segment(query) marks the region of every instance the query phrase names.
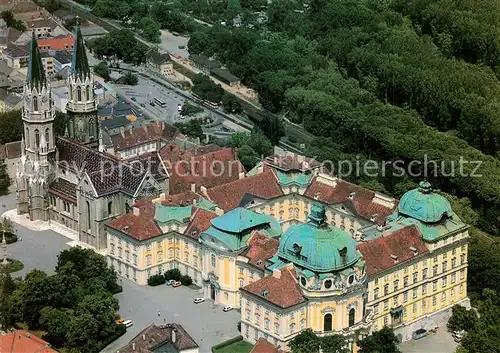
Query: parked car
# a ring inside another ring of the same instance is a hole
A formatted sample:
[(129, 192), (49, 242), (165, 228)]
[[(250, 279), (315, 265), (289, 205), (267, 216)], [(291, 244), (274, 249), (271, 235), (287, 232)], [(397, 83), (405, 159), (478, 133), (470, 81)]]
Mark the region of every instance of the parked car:
[(178, 281), (175, 281), (172, 285), (173, 288), (178, 287), (182, 285), (182, 283)]
[(140, 103), (141, 108), (142, 107), (145, 107), (146, 106), (145, 103)]
[(131, 320), (127, 320), (123, 322), (123, 326), (124, 324), (126, 328), (128, 328), (132, 326), (133, 326), (133, 322)]
[(151, 100), (150, 105), (154, 107), (155, 105), (156, 104), (152, 101)]
[(136, 97), (131, 97), (132, 102), (133, 101), (136, 101), (137, 100)]
[(460, 343), (462, 340), (465, 334), (466, 334), (465, 330), (460, 330), (462, 331), (454, 331), (452, 335), (454, 339), (455, 342)]
[(199, 298), (196, 298), (192, 301), (196, 304), (201, 303), (205, 301), (205, 298), (197, 297)]
[(415, 340), (421, 339), (422, 338), (426, 336), (427, 336), (428, 331), (424, 329), (419, 329), (414, 332), (413, 331), (412, 338)]
[(224, 306), (223, 308), (223, 312), (227, 312), (233, 310), (233, 307), (231, 306)]
[(167, 286), (170, 286), (174, 284), (175, 282), (175, 280), (167, 280), (166, 283)]

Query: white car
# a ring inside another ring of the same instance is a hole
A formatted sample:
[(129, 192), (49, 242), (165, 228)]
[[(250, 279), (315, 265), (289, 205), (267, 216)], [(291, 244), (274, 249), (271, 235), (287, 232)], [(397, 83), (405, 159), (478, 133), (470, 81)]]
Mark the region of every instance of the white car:
[(132, 326), (133, 326), (133, 322), (131, 320), (127, 320), (123, 322), (123, 326), (124, 324), (126, 328), (128, 328)]
[(196, 304), (201, 303), (205, 301), (205, 298), (197, 297), (199, 298), (196, 298), (192, 301)]
[(233, 310), (233, 307), (231, 306), (224, 306), (223, 308), (223, 312), (227, 312)]

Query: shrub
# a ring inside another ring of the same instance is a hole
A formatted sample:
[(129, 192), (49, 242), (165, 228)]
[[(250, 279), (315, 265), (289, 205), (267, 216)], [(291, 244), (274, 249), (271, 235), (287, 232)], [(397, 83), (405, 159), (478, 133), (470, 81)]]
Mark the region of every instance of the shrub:
[(182, 285), (188, 286), (192, 284), (193, 282), (191, 277), (187, 275), (182, 275), (180, 278), (180, 283), (181, 281)]
[(149, 286), (157, 286), (165, 283), (165, 278), (164, 276), (160, 274), (156, 274), (149, 277), (147, 281)]
[(168, 270), (164, 275), (166, 281), (167, 280), (172, 280), (179, 281), (181, 278), (181, 274), (179, 269), (176, 268)]
[(7, 259), (8, 263), (6, 267), (8, 273), (15, 272), (22, 270), (24, 268), (24, 264), (20, 261), (19, 260)]
[(6, 242), (7, 244), (11, 244), (17, 242), (18, 240), (18, 239), (17, 235), (13, 233), (5, 232), (5, 236)]

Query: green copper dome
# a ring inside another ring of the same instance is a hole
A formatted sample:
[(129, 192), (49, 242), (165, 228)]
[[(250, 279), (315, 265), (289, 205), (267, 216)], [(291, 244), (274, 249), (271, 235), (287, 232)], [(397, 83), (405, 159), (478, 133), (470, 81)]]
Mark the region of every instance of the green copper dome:
[(329, 226), (324, 222), (325, 212), (325, 207), (321, 204), (315, 203), (312, 207), (308, 223), (297, 225), (291, 227), (281, 236), (278, 253), (278, 257), (315, 272), (329, 272), (342, 269), (350, 266), (357, 262), (359, 258), (355, 242), (348, 233), (338, 228)]
[(413, 218), (426, 223), (432, 223), (440, 221), (443, 216), (451, 217), (453, 213), (451, 206), (447, 199), (440, 195), (433, 192), (429, 182), (424, 181), (420, 183), (419, 188), (409, 191), (402, 196), (398, 206), (398, 212), (403, 215)]

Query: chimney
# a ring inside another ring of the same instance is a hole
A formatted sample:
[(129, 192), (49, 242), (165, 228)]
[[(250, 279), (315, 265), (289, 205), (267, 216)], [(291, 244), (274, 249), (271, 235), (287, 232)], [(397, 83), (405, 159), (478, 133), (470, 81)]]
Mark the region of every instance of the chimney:
[(245, 173), (244, 172), (240, 172), (239, 175), (239, 179), (244, 179), (245, 175)]
[(146, 339), (146, 337), (144, 333), (142, 336), (143, 341), (147, 340)]
[(412, 246), (411, 245), (410, 249), (412, 252), (414, 256), (418, 255), (418, 252), (416, 248)]
[(277, 278), (278, 279), (282, 278), (281, 277), (281, 270), (279, 269), (273, 269), (273, 274), (272, 272), (273, 277)]
[(165, 199), (165, 195), (167, 195), (165, 193), (161, 193), (160, 195), (160, 199), (163, 200)]
[(351, 192), (349, 195), (349, 199), (352, 200), (354, 199), (355, 192)]
[(306, 170), (309, 169), (309, 163), (306, 161), (305, 160), (302, 164), (302, 170)]
[(125, 139), (125, 129), (122, 125), (120, 128), (120, 133), (123, 139), (124, 137)]
[(132, 344), (132, 348), (134, 352), (136, 350), (136, 346), (134, 341)]
[(165, 124), (162, 120), (161, 125), (162, 130), (165, 130)]
[(176, 331), (174, 328), (172, 331), (172, 343), (175, 343), (176, 341)]
[(215, 214), (218, 216), (220, 216), (224, 214), (224, 212), (221, 208), (217, 207), (215, 209)]
[(196, 185), (197, 184), (193, 183), (191, 185), (191, 190), (193, 193), (196, 192)]
[(133, 208), (133, 212), (134, 216), (138, 216), (140, 215), (140, 211), (139, 207), (134, 206)]
[(391, 258), (393, 259), (394, 263), (397, 263), (398, 261), (398, 256), (393, 254), (391, 254)]
[(194, 197), (192, 203), (194, 205), (196, 205), (197, 201), (196, 197), (195, 199)]

